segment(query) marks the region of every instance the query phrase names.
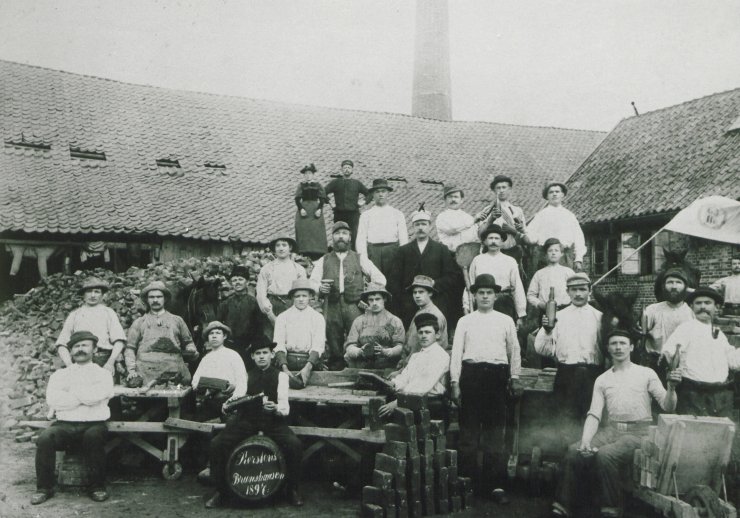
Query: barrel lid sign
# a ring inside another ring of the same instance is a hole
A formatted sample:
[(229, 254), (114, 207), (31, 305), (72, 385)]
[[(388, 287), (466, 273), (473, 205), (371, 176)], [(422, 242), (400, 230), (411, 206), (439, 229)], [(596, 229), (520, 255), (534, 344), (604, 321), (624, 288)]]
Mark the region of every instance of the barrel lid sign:
[(245, 500), (256, 501), (270, 498), (279, 490), (285, 478), (285, 460), (277, 444), (269, 438), (262, 436), (254, 436), (240, 443), (231, 454), (227, 466), (227, 479), (231, 490), (238, 497)]

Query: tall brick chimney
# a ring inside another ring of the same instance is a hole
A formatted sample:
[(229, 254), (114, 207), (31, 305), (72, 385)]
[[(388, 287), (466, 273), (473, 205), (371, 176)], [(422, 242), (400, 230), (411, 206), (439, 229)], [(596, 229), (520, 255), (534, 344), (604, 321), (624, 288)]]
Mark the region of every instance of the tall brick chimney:
[(413, 116), (444, 120), (451, 120), (451, 90), (449, 44), (449, 17), (447, 0), (417, 0), (416, 11), (416, 24), (412, 111)]

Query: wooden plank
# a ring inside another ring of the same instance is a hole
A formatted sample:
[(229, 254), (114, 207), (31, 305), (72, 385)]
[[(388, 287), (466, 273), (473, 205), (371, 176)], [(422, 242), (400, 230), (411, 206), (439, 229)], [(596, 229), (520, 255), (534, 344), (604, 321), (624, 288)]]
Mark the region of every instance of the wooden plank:
[(163, 422), (144, 422), (134, 421), (130, 422), (124, 421), (108, 421), (107, 426), (108, 430), (112, 432), (131, 433), (173, 433), (173, 430), (165, 428)]
[(369, 504), (363, 503), (361, 507), (361, 518), (385, 518), (385, 513), (384, 509), (380, 506), (373, 504)]
[(165, 420), (163, 424), (167, 428), (171, 428), (179, 430), (193, 431), (203, 433), (210, 433), (215, 429), (217, 423), (208, 423), (192, 421), (183, 419), (170, 417)]
[(144, 393), (138, 388), (132, 388), (116, 385), (114, 388), (114, 396), (120, 396), (145, 399), (160, 398), (176, 398), (181, 399), (187, 395), (192, 391), (192, 387), (188, 386), (183, 386), (179, 388), (153, 388)]
[(122, 437), (127, 441), (135, 445), (158, 460), (162, 461), (165, 460), (165, 452), (158, 449), (149, 443), (143, 440), (139, 435), (132, 434), (130, 435), (123, 435)]

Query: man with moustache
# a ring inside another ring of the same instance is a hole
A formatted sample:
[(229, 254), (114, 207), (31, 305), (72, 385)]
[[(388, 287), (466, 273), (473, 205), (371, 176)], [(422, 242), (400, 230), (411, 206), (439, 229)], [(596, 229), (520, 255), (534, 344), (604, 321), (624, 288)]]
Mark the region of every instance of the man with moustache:
[(682, 380), (677, 390), (679, 401), (676, 413), (694, 415), (733, 418), (733, 388), (729, 376), (730, 370), (740, 370), (740, 350), (730, 345), (724, 333), (713, 325), (713, 319), (723, 301), (722, 296), (715, 290), (709, 287), (699, 287), (687, 296), (686, 301), (691, 307), (696, 318), (679, 325), (663, 346), (662, 355), (668, 365), (672, 365), (675, 355), (679, 357), (678, 366), (682, 374)]
[[(356, 179), (352, 178), (354, 164), (352, 160), (347, 159), (342, 161), (341, 165), (342, 177), (333, 179), (325, 186), (325, 192), (327, 196), (333, 193), (334, 199), (334, 206), (333, 210), (334, 218), (334, 222), (343, 221), (349, 225), (352, 237), (352, 249), (356, 249), (356, 240), (360, 214), (360, 207), (370, 202), (372, 199), (371, 193), (363, 183)], [(360, 193), (364, 198), (364, 203), (360, 203)]]
[(473, 217), (462, 209), (464, 198), (464, 191), (455, 185), (446, 185), (444, 188), (444, 197), (445, 209), (436, 217), (435, 224), (437, 230), (439, 241), (446, 246), (453, 254), (461, 244), (478, 242), (478, 237), (477, 232), (479, 224)]
[(334, 224), (332, 230), (332, 252), (328, 253), (314, 263), (310, 279), (319, 289), (321, 296), (325, 300), (324, 317), (326, 323), (327, 353), (327, 363), (330, 370), (340, 370), (344, 368), (344, 342), (354, 320), (363, 313), (358, 306), (364, 288), (366, 276), (373, 283), (385, 286), (386, 278), (376, 266), (365, 256), (350, 250), (351, 234), (349, 225), (345, 222), (339, 221)]
[(710, 286), (724, 296), (723, 315), (733, 315), (740, 316), (740, 252), (736, 252), (731, 259), (731, 267), (732, 275), (720, 279)]
[(435, 303), (448, 322), (455, 322), (461, 313), (461, 299), (464, 287), (464, 280), (461, 269), (457, 264), (453, 255), (447, 247), (429, 237), (431, 229), (431, 214), (423, 209), (423, 203), (419, 210), (412, 214), (412, 225), (414, 233), (414, 240), (400, 247), (394, 267), (389, 277), (388, 286), (396, 301), (396, 311), (405, 326), (409, 326), (417, 308), (413, 300), (406, 291), (418, 274), (432, 278), (437, 292)]
[(216, 318), (232, 330), (230, 341), (226, 346), (239, 353), (248, 368), (251, 359), (247, 351), (249, 346), (263, 331), (263, 316), (257, 299), (248, 292), (248, 282), (251, 274), (246, 266), (237, 265), (232, 268), (231, 275), (232, 294), (220, 303), (217, 309)]

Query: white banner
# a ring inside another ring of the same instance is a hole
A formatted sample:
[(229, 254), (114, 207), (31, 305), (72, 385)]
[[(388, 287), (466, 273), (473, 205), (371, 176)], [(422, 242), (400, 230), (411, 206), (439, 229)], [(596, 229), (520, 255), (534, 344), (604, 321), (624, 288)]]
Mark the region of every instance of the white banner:
[(704, 198), (700, 198), (681, 211), (666, 225), (665, 229), (701, 238), (731, 243), (740, 245), (740, 202), (721, 196), (711, 196)]

